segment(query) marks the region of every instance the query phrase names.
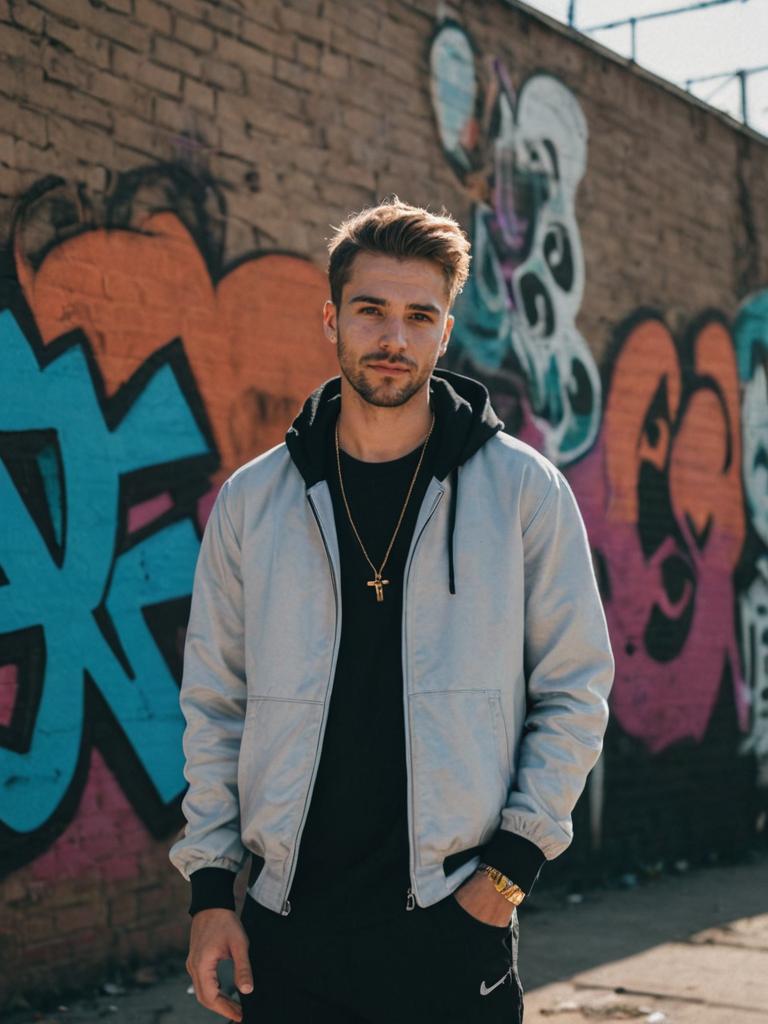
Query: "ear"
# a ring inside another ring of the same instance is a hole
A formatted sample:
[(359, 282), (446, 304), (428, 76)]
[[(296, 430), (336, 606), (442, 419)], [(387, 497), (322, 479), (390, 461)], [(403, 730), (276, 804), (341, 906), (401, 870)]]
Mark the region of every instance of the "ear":
[(337, 315), (336, 306), (329, 298), (324, 304), (323, 311), (323, 327), (326, 338), (334, 345), (337, 341)]
[(455, 321), (454, 315), (449, 314), (447, 318), (439, 350), (439, 355), (440, 357), (444, 355), (447, 349), (452, 331)]

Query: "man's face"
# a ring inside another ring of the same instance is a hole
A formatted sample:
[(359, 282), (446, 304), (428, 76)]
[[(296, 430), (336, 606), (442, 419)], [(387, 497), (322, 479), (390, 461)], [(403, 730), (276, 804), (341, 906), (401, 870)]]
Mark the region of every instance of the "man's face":
[(426, 387), (437, 360), (446, 351), (454, 318), (449, 313), (448, 287), (440, 267), (427, 259), (398, 260), (392, 257), (360, 252), (354, 259), (349, 280), (343, 287), (339, 309), (329, 300), (324, 307), (325, 335), (336, 344), (342, 377), (366, 403), (380, 407), (400, 407)]

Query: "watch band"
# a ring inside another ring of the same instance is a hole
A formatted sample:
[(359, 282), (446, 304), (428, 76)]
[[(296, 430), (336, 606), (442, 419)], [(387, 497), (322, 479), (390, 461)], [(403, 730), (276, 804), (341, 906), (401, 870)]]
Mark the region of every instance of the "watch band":
[(497, 891), (509, 902), (515, 906), (519, 906), (523, 901), (526, 895), (519, 885), (513, 882), (505, 875), (500, 871), (485, 863), (481, 863), (478, 868), (486, 873), (493, 883)]

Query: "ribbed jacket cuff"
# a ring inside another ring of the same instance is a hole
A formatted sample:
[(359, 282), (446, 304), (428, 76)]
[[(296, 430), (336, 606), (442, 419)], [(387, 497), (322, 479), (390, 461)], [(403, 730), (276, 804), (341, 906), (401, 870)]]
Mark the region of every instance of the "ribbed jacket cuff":
[(526, 894), (530, 894), (546, 857), (535, 844), (521, 836), (500, 828), (481, 852), (482, 861), (499, 870), (520, 887)]
[(198, 869), (190, 875), (191, 889), (191, 900), (189, 911), (190, 916), (194, 916), (198, 911), (217, 908), (235, 910), (234, 887), (236, 873), (222, 868), (209, 867)]

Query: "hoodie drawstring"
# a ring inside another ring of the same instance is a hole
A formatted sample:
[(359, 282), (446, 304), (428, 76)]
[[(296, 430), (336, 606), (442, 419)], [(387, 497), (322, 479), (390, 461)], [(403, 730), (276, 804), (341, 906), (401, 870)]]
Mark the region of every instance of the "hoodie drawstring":
[(451, 472), (451, 492), (449, 512), (448, 539), (449, 583), (449, 591), (451, 595), (456, 595), (455, 574), (454, 549), (454, 538), (456, 515), (458, 492), (458, 483), (459, 477), (458, 466), (454, 466)]

